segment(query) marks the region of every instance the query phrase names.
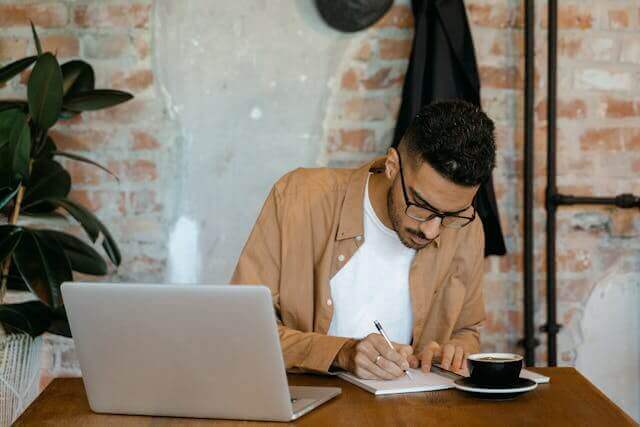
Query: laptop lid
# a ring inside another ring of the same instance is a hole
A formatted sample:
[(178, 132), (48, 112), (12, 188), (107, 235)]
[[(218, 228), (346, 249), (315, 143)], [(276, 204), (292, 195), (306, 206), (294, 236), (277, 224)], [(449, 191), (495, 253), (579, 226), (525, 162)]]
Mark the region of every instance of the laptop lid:
[(292, 410), (284, 364), (280, 347), (270, 292), (265, 286), (124, 284), (90, 283), (64, 283), (62, 291), (90, 405), (95, 412), (150, 415), (287, 421), (292, 418)]

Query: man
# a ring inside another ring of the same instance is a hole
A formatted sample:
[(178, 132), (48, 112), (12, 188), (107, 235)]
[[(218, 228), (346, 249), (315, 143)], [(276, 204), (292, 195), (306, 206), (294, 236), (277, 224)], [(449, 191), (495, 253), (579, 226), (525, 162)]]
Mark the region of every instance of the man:
[[(416, 116), (397, 148), (390, 148), (386, 156), (357, 169), (298, 169), (282, 177), (272, 189), (243, 250), (231, 282), (235, 284), (263, 284), (270, 287), (277, 316), (280, 340), (287, 370), (328, 372), (333, 369), (345, 369), (363, 378), (394, 379), (410, 366), (428, 371), (436, 359), (446, 369), (458, 370), (463, 366), (465, 355), (479, 350), (479, 329), (485, 317), (482, 290), (484, 234), (472, 203), (480, 184), (489, 177), (495, 162), (494, 124), (478, 107), (462, 101), (445, 101), (428, 105)], [(379, 320), (394, 343), (393, 350), (375, 330), (373, 320)]]

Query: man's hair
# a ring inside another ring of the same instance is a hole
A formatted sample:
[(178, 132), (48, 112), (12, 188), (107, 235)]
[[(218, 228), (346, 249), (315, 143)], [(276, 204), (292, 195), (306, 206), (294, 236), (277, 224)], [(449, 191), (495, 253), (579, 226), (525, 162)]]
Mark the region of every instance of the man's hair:
[(403, 137), (399, 145), (404, 145), (408, 154), (412, 157), (416, 164), (426, 161), (437, 171), (446, 178), (459, 185), (472, 186), (485, 182), (490, 176), (495, 164), (495, 152), (494, 123), (480, 108), (462, 100), (446, 100), (432, 103), (422, 108), (413, 120)]

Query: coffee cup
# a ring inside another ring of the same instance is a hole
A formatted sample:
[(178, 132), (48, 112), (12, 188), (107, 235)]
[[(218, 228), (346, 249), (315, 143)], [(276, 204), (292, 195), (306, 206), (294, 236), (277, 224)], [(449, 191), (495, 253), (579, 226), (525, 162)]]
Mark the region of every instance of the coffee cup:
[(470, 376), (470, 380), (475, 384), (482, 386), (493, 387), (491, 386), (502, 387), (514, 384), (518, 381), (522, 367), (523, 361), (523, 357), (519, 355), (511, 353), (476, 353), (467, 356), (467, 365)]

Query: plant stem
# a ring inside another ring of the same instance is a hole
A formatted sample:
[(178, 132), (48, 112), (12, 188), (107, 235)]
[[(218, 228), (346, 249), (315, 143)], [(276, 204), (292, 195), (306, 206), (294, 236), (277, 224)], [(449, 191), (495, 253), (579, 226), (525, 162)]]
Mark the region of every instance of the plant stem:
[[(24, 195), (25, 188), (22, 182), (19, 186), (18, 192), (15, 199), (14, 207), (9, 219), (9, 224), (14, 225), (16, 224), (18, 219), (21, 206)], [(11, 262), (11, 258), (10, 256), (6, 258), (2, 267), (2, 279), (0, 287), (0, 304), (4, 303), (4, 299), (7, 289), (7, 284)]]

